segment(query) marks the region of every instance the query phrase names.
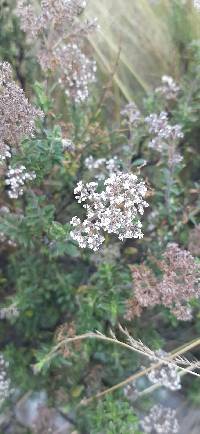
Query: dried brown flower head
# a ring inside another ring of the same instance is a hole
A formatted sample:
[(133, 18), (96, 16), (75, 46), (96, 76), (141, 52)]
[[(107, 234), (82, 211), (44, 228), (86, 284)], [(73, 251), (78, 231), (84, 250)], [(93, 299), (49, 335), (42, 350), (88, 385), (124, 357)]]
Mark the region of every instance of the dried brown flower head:
[(143, 309), (139, 303), (136, 298), (130, 298), (126, 303), (126, 310), (125, 319), (129, 321), (136, 317), (140, 317), (142, 313)]
[[(179, 249), (178, 244), (172, 243), (167, 246), (162, 259), (157, 262), (161, 273), (159, 277), (156, 276), (152, 270), (145, 265), (138, 265), (131, 267), (134, 281), (134, 298), (141, 307), (152, 307), (156, 305), (163, 305), (171, 310), (172, 313), (180, 320), (190, 320), (192, 316), (190, 307), (186, 303), (194, 298), (198, 298), (200, 295), (200, 287), (199, 283), (200, 275), (200, 269), (192, 255), (188, 251)], [(129, 319), (135, 315), (134, 308), (131, 315), (131, 298), (127, 305), (127, 316)]]
[(70, 344), (65, 342), (66, 339), (75, 337), (76, 335), (76, 328), (74, 323), (73, 321), (71, 322), (67, 322), (58, 327), (55, 334), (55, 338), (58, 343), (62, 343), (61, 350), (60, 350), (63, 356), (66, 357), (72, 356), (73, 352), (73, 349), (77, 350), (77, 351), (80, 350), (80, 344), (78, 341), (74, 343), (73, 344), (73, 348)]
[(0, 159), (5, 160), (3, 159), (11, 157), (12, 147), (17, 147), (23, 138), (33, 136), (35, 129), (35, 121), (37, 117), (43, 118), (43, 113), (30, 104), (23, 91), (12, 79), (12, 71), (10, 65), (6, 62), (2, 62), (0, 65), (0, 138)]
[[(158, 286), (158, 290), (161, 295), (161, 301), (165, 306), (169, 307), (177, 313), (177, 309), (184, 307), (187, 301), (200, 296), (200, 287), (199, 283), (200, 273), (200, 269), (193, 257), (188, 251), (180, 249), (177, 244), (171, 242), (168, 246), (159, 265), (163, 275), (162, 279)], [(180, 311), (180, 317), (181, 315), (181, 309)]]
[(88, 85), (95, 81), (96, 63), (88, 58), (84, 53), (82, 49), (85, 37), (97, 28), (97, 24), (96, 20), (81, 20), (79, 16), (86, 6), (86, 1), (82, 0), (41, 0), (41, 6), (36, 7), (32, 1), (24, 0), (19, 0), (16, 12), (20, 19), (22, 29), (27, 35), (30, 40), (37, 35), (37, 57), (42, 68), (46, 73), (53, 72), (57, 77), (60, 84), (67, 94), (77, 103), (85, 101), (89, 95)]

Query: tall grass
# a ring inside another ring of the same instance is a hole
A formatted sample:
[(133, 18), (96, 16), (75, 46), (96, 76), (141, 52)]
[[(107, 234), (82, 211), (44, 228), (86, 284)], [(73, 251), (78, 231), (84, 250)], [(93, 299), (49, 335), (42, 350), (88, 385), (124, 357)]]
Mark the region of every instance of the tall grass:
[(121, 49), (119, 66), (115, 75), (115, 82), (120, 89), (125, 98), (129, 101), (133, 99), (137, 101), (143, 94), (156, 84), (163, 74), (168, 74), (178, 78), (182, 71), (183, 67), (182, 60), (184, 47), (192, 40), (200, 37), (200, 15), (193, 9), (191, 0), (187, 0), (184, 6), (180, 0), (161, 0), (155, 3), (148, 0), (101, 0), (101, 2), (97, 1), (89, 1), (89, 15), (97, 16), (100, 24), (100, 30), (99, 35), (91, 37), (91, 44), (95, 49), (97, 58), (102, 69), (107, 72), (111, 71), (114, 60), (117, 56), (117, 52)]

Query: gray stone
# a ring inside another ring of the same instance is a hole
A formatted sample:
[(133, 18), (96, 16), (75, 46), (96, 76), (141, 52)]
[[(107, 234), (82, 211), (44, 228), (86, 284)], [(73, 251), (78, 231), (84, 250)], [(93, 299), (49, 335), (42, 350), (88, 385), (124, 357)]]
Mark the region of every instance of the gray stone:
[[(23, 426), (29, 428), (33, 428), (35, 422), (38, 418), (39, 414), (39, 407), (47, 407), (47, 395), (45, 391), (41, 391), (37, 393), (29, 393), (24, 396), (16, 405), (15, 410), (15, 416), (17, 421)], [(53, 413), (54, 414), (53, 419), (53, 423), (56, 428), (55, 434), (70, 434), (75, 427), (69, 422), (55, 409)]]

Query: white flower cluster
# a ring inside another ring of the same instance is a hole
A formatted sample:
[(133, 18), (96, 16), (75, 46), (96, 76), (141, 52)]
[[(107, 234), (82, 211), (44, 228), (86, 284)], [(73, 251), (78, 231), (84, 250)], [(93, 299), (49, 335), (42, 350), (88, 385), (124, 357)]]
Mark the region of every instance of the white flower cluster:
[(121, 115), (126, 118), (126, 121), (125, 121), (129, 126), (130, 127), (137, 127), (141, 120), (141, 113), (135, 104), (136, 103), (130, 102), (132, 103), (127, 104), (121, 112)]
[(200, 0), (193, 0), (193, 4), (196, 9), (200, 10)]
[(133, 403), (134, 402), (138, 399), (139, 395), (139, 391), (136, 386), (134, 382), (133, 382), (126, 385), (123, 390), (124, 394), (124, 395), (126, 398), (128, 400)]
[(75, 150), (75, 146), (73, 142), (71, 141), (73, 140), (63, 138), (62, 141), (62, 146), (64, 151), (70, 152), (74, 152)]
[(11, 383), (10, 380), (7, 375), (7, 369), (9, 365), (9, 363), (5, 361), (3, 356), (4, 355), (0, 354), (0, 406), (2, 405), (5, 400), (9, 397), (12, 392), (10, 388)]
[(106, 160), (105, 158), (96, 159), (96, 161), (93, 156), (90, 155), (90, 156), (86, 158), (84, 163), (86, 168), (89, 170), (92, 170), (96, 169), (94, 170), (101, 168), (101, 166), (105, 164)]
[(85, 101), (89, 96), (89, 91), (88, 87), (90, 83), (94, 83), (96, 80), (96, 71), (97, 69), (95, 61), (89, 59), (81, 50), (77, 44), (73, 43), (70, 43), (65, 46), (58, 47), (55, 51), (55, 57), (60, 66), (61, 70), (61, 75), (59, 79), (59, 83), (65, 88), (65, 93), (72, 98), (73, 98), (76, 103), (80, 103)]
[(74, 191), (75, 196), (79, 203), (84, 203), (83, 207), (85, 208), (87, 213), (86, 218), (83, 222), (76, 216), (70, 221), (74, 229), (71, 233), (71, 237), (76, 240), (81, 248), (88, 247), (96, 252), (105, 239), (104, 233), (112, 234), (116, 234), (120, 240), (131, 238), (142, 238), (143, 234), (141, 230), (142, 224), (139, 219), (139, 215), (143, 215), (144, 208), (148, 206), (147, 202), (144, 200), (147, 190), (145, 183), (139, 181), (137, 176), (132, 174), (119, 172), (113, 174), (103, 182), (105, 189), (100, 193), (97, 192), (98, 183), (92, 182), (84, 184), (81, 180)]
[(0, 161), (5, 161), (7, 157), (8, 158), (11, 158), (11, 150), (10, 146), (5, 144), (6, 143), (0, 143), (0, 151), (1, 149), (0, 156)]
[[(149, 374), (148, 375), (149, 380), (153, 383), (156, 384), (158, 383), (162, 385), (171, 390), (179, 390), (181, 387), (181, 379), (177, 367), (167, 363), (168, 362), (165, 362), (159, 367), (151, 370)], [(155, 351), (155, 356), (154, 361), (157, 361), (163, 358), (167, 357), (168, 354), (164, 351), (162, 350), (159, 350)]]
[(158, 93), (159, 93), (167, 100), (175, 100), (180, 90), (180, 88), (176, 83), (172, 77), (167, 75), (164, 75), (162, 78), (162, 86), (159, 87), (154, 90)]
[(30, 181), (35, 180), (36, 176), (35, 172), (27, 172), (25, 166), (22, 165), (17, 168), (15, 168), (9, 167), (7, 174), (7, 179), (6, 177), (5, 184), (9, 186), (10, 186), (10, 188), (8, 192), (9, 197), (13, 199), (17, 199), (18, 197), (23, 195), (24, 190), (23, 188), (26, 182), (26, 181)]
[(5, 232), (0, 232), (0, 244), (4, 244), (8, 245), (12, 247), (16, 247), (18, 245), (15, 242), (9, 239), (8, 238), (4, 233)]
[(162, 112), (158, 115), (153, 113), (144, 119), (147, 125), (149, 133), (153, 136), (152, 140), (149, 142), (148, 147), (152, 148), (161, 153), (167, 152), (169, 165), (173, 165), (178, 163), (182, 160), (182, 156), (176, 152), (176, 147), (179, 140), (184, 137), (181, 126), (177, 124), (175, 125), (170, 125), (168, 121), (168, 116), (166, 112)]
[(167, 140), (176, 140), (184, 137), (182, 130), (182, 127), (179, 125), (173, 125), (173, 126), (168, 123), (168, 116), (166, 112), (162, 112), (158, 115), (154, 113), (153, 113), (146, 117), (145, 120), (148, 126), (149, 132), (149, 133), (157, 136), (157, 141), (159, 146), (159, 141), (161, 142)]
[(4, 308), (0, 308), (0, 320), (10, 320), (19, 316), (19, 312), (18, 308), (14, 305), (12, 305)]
[(170, 408), (167, 408), (163, 406), (159, 405), (154, 405), (151, 409), (148, 415), (141, 421), (141, 425), (143, 430), (145, 433), (160, 434), (175, 434), (179, 432), (179, 424), (176, 417), (176, 411)]
[(94, 157), (90, 155), (90, 156), (86, 158), (84, 163), (86, 168), (93, 173), (93, 176), (100, 181), (100, 180), (104, 180), (106, 177), (106, 175), (110, 175), (119, 171), (120, 167), (118, 158), (119, 157), (115, 156), (109, 159), (104, 158), (94, 159)]

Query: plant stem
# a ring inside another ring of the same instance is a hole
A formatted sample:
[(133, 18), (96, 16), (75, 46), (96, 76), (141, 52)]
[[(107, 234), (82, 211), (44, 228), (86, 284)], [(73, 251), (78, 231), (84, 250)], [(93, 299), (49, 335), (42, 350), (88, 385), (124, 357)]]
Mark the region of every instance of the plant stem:
[[(125, 386), (131, 382), (135, 381), (137, 379), (142, 377), (148, 373), (153, 369), (158, 368), (162, 363), (163, 362), (159, 362), (155, 364), (138, 372), (137, 373), (130, 376), (126, 379), (119, 383), (109, 388), (104, 391), (97, 394), (87, 399), (83, 399), (80, 404), (81, 405), (85, 405), (89, 404), (95, 400), (100, 398), (120, 388)], [(166, 360), (170, 361), (171, 360), (177, 356), (182, 354), (199, 345), (200, 345), (200, 337), (196, 340), (191, 342), (185, 346), (182, 347), (174, 353), (173, 353), (164, 359), (162, 360)], [(192, 371), (184, 368), (181, 368), (185, 375), (187, 373), (192, 373)], [(194, 369), (194, 366), (192, 364), (191, 369)], [(192, 374), (196, 374), (198, 377), (199, 375), (195, 373)]]

